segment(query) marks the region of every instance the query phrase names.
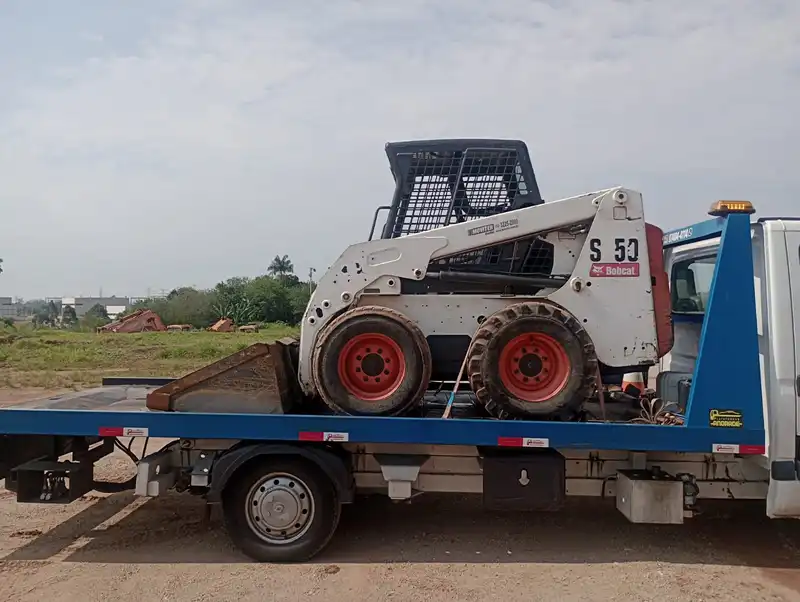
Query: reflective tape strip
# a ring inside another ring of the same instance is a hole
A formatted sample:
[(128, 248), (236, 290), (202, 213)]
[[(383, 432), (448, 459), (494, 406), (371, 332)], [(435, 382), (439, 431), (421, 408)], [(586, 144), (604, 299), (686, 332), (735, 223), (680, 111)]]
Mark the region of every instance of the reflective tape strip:
[(712, 444), (712, 453), (720, 453), (746, 455), (763, 455), (765, 452), (765, 445), (751, 445), (729, 444)]
[(540, 448), (550, 448), (549, 439), (545, 438), (510, 437), (499, 437), (497, 445), (505, 447), (517, 447)]
[(349, 434), (345, 432), (299, 432), (298, 439), (302, 441), (329, 442), (345, 442), (349, 441)]
[(98, 433), (99, 436), (104, 437), (149, 437), (149, 429), (141, 427), (100, 427)]

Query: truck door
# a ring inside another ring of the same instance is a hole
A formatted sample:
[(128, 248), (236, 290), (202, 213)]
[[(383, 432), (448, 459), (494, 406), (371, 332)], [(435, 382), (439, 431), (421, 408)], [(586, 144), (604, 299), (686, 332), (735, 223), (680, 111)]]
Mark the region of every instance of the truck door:
[(800, 220), (790, 219), (760, 220), (759, 229), (763, 234), (763, 242), (753, 246), (760, 255), (756, 260), (763, 262), (763, 270), (756, 270), (757, 278), (761, 279), (761, 299), (766, 309), (768, 338), (760, 337), (760, 349), (766, 369), (764, 380), (766, 406), (765, 411), (770, 477), (767, 496), (767, 515), (772, 518), (800, 518), (800, 445), (798, 411), (798, 377), (800, 373)]
[[(792, 308), (792, 314), (791, 318), (794, 335), (795, 386), (796, 407), (800, 401), (800, 230), (786, 230), (787, 253), (789, 265), (789, 274)], [(797, 411), (797, 427), (796, 432), (800, 437), (800, 411)], [(800, 449), (798, 449), (798, 456), (800, 456)], [(789, 228), (793, 225), (790, 221)], [(800, 448), (800, 440), (797, 447)]]

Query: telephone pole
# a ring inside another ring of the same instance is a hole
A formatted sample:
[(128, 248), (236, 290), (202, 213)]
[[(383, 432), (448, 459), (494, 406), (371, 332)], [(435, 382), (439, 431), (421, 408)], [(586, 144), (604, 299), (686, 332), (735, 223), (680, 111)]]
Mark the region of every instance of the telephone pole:
[(310, 266), (309, 271), (309, 280), (308, 284), (309, 288), (309, 295), (311, 295), (313, 291), (313, 275), (316, 271), (316, 269)]

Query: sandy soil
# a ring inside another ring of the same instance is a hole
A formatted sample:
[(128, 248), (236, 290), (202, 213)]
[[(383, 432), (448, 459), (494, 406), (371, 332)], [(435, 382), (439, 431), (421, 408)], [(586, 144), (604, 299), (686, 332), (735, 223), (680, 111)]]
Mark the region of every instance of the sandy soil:
[[(0, 600), (32, 602), (56, 596), (65, 602), (102, 600), (187, 601), (394, 601), (590, 601), (800, 601), (800, 523), (767, 521), (760, 504), (725, 503), (708, 507), (704, 515), (681, 527), (630, 525), (613, 507), (611, 500), (581, 500), (557, 514), (491, 514), (482, 510), (479, 498), (418, 497), (412, 504), (393, 504), (384, 498), (372, 498), (347, 508), (334, 541), (313, 563), (287, 566), (253, 564), (231, 546), (217, 512), (206, 523), (203, 500), (183, 493), (150, 500), (136, 499), (130, 494), (89, 495), (69, 506), (17, 505), (12, 494), (3, 490), (0, 494)], [(131, 462), (117, 454), (100, 463), (98, 478), (122, 480), (134, 474)]]
[(31, 400), (46, 397), (60, 393), (66, 390), (52, 390), (40, 388), (13, 388), (15, 389), (0, 388), (0, 407), (6, 407), (22, 403)]

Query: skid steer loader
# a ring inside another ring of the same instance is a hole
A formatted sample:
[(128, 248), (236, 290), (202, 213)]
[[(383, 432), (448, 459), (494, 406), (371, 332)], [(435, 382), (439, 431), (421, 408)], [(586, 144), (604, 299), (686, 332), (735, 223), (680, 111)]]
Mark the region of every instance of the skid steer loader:
[(672, 347), (668, 285), (662, 262), (662, 231), (645, 222), (641, 194), (620, 187), (546, 203), (541, 199), (525, 145), (518, 141), (486, 140), (453, 140), (388, 144), (387, 151), (397, 188), (381, 238), (349, 246), (319, 281), (303, 320), (298, 361), (300, 386), (309, 395), (318, 395), (334, 410), (350, 414), (395, 415), (404, 413), (422, 397), (432, 379), (455, 381), (464, 362), (469, 383), (482, 406), (494, 417), (569, 418), (594, 392), (603, 375), (651, 366)]
[[(299, 393), (309, 399), (321, 399), (333, 412), (357, 415), (403, 415), (420, 403), (432, 382), (467, 381), (483, 410), (494, 418), (571, 419), (596, 392), (603, 378), (651, 366), (672, 347), (669, 288), (663, 266), (662, 231), (645, 222), (640, 193), (619, 187), (546, 203), (542, 200), (525, 144), (519, 141), (458, 139), (391, 143), (385, 146), (396, 185), (392, 204), (376, 210), (369, 241), (349, 246), (319, 281), (303, 317), (299, 347), (243, 352), (241, 359), (228, 358), (154, 392), (148, 408), (199, 407), (209, 382), (216, 388), (240, 382), (243, 392), (269, 389), (281, 393), (273, 411), (286, 411)], [(389, 211), (380, 238), (372, 240), (380, 211)], [(261, 383), (264, 377), (284, 384)]]

